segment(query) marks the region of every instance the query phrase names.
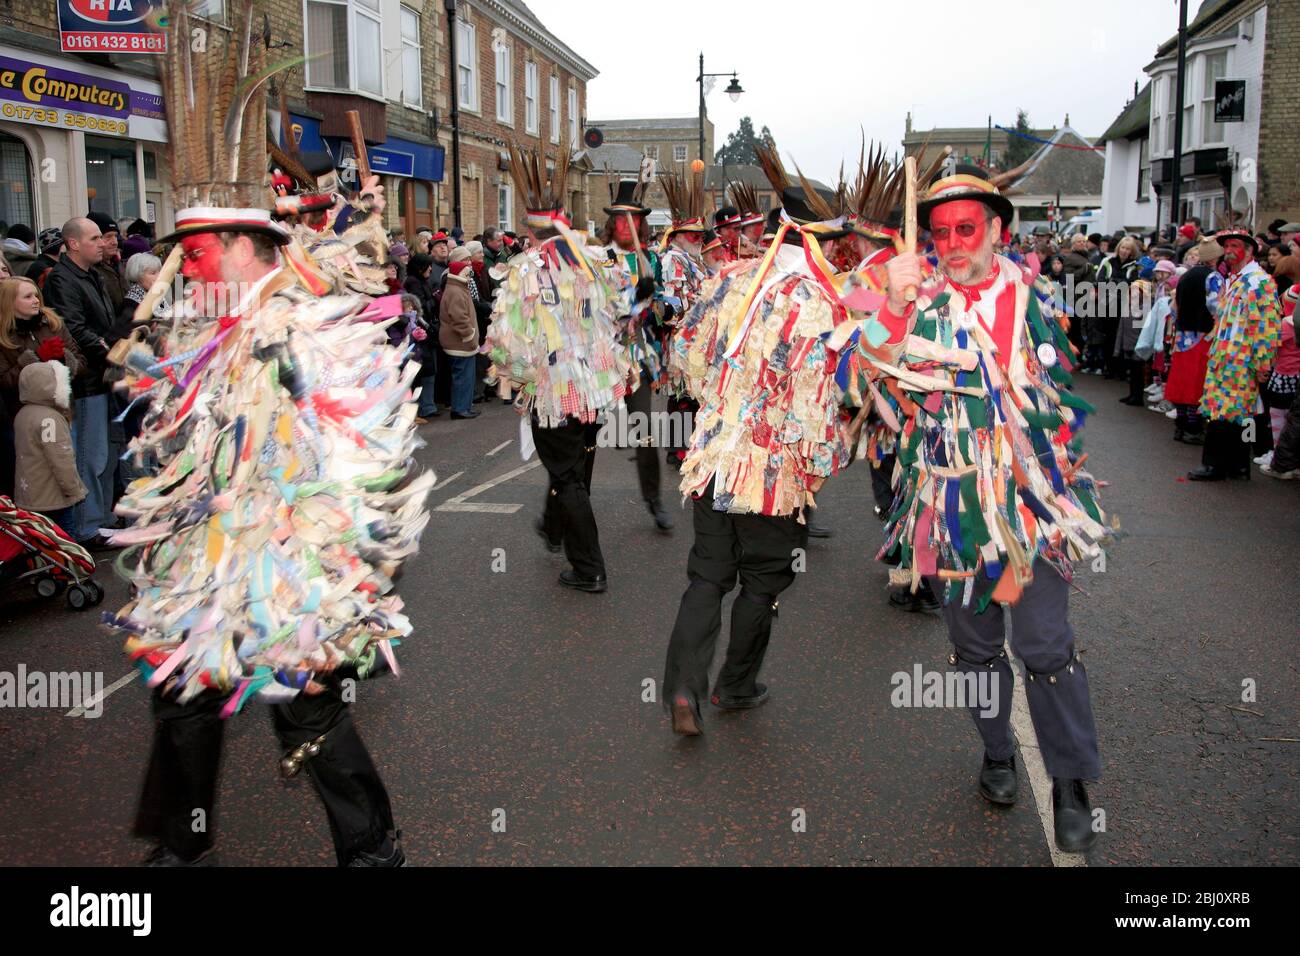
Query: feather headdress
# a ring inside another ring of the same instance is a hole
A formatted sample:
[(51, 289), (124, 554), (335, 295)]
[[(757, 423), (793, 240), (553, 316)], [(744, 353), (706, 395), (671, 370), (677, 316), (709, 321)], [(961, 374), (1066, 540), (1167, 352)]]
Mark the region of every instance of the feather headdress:
[(666, 239), (674, 232), (683, 231), (696, 231), (701, 232), (705, 231), (704, 214), (705, 200), (703, 184), (703, 172), (693, 173), (688, 176), (680, 166), (675, 172), (662, 174), (660, 182), (669, 203), (673, 222)]
[(523, 196), (529, 225), (534, 228), (547, 228), (560, 219), (568, 226), (569, 222), (563, 213), (570, 154), (564, 148), (559, 151), (553, 164), (548, 164), (545, 154), (522, 148), (512, 142), (509, 146), (511, 176)]
[(729, 185), (732, 201), (739, 211), (742, 226), (764, 221), (765, 215), (760, 209), (760, 204), (757, 190), (753, 184), (733, 181)]
[(206, 43), (196, 51), (192, 38), (193, 26), (189, 4), (181, 1), (167, 18), (168, 50), (161, 74), (170, 145), (168, 153), (178, 229), (168, 239), (201, 232), (224, 231), (266, 232), (278, 241), (287, 241), (287, 234), (272, 222), (267, 207), (268, 185), (266, 98), (263, 87), (274, 73), (301, 60), (266, 66), (266, 45), (254, 33), (253, 0), (228, 0), (231, 29), (207, 29)]
[(765, 142), (756, 143), (753, 149), (758, 164), (762, 169), (769, 183), (779, 195), (792, 185), (780, 159), (775, 142), (769, 139)]

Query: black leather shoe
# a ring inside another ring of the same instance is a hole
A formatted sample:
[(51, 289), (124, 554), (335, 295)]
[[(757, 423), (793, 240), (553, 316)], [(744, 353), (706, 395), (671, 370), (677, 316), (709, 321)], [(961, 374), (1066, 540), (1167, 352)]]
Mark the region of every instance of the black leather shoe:
[(1082, 780), (1054, 778), (1052, 794), (1055, 844), (1060, 851), (1072, 853), (1086, 852), (1095, 843), (1097, 834), (1092, 827), (1092, 813), (1087, 793)]
[(657, 530), (667, 533), (672, 531), (674, 527), (674, 523), (670, 514), (663, 508), (662, 503), (658, 500), (646, 501), (647, 508), (654, 518)]
[(593, 593), (604, 592), (607, 588), (607, 578), (603, 575), (598, 575), (592, 578), (583, 578), (571, 569), (562, 572), (558, 580), (562, 585), (572, 588)]
[(545, 528), (544, 520), (539, 518), (534, 525), (537, 534), (541, 537), (545, 544), (548, 551), (554, 554), (562, 553), (563, 549), (563, 544), (562, 540), (558, 541), (551, 539)]
[(391, 853), (383, 857), (375, 852), (360, 852), (348, 863), (348, 867), (362, 867), (393, 868), (406, 866), (406, 860), (403, 849), (394, 840)]
[(993, 760), (986, 753), (979, 776), (978, 786), (980, 794), (989, 802), (1000, 805), (1013, 805), (1016, 799), (1018, 786), (1018, 777), (1013, 756), (1006, 760)]
[(1226, 479), (1227, 475), (1221, 471), (1213, 468), (1203, 466), (1188, 473), (1187, 476), (1190, 481), (1221, 481)]
[(699, 714), (698, 707), (689, 697), (683, 694), (677, 694), (672, 697), (671, 711), (673, 733), (686, 736), (697, 736), (702, 735), (702, 721)]
[(1144, 400), (1140, 397), (1126, 396), (1117, 400), (1122, 404), (1133, 406), (1138, 406), (1145, 405)]
[(143, 862), (144, 867), (209, 867), (215, 865), (215, 857), (212, 850), (206, 851), (193, 860), (187, 860), (163, 845), (158, 845)]
[(940, 609), (940, 603), (929, 588), (925, 587), (919, 588), (916, 594), (912, 594), (906, 585), (891, 592), (889, 596), (889, 602), (890, 606), (906, 612), (913, 613), (928, 611), (936, 611)]
[(767, 701), (769, 694), (767, 686), (760, 683), (755, 684), (757, 693), (751, 696), (741, 697), (722, 695), (715, 690), (710, 699), (713, 705), (724, 710), (745, 710), (759, 707)]

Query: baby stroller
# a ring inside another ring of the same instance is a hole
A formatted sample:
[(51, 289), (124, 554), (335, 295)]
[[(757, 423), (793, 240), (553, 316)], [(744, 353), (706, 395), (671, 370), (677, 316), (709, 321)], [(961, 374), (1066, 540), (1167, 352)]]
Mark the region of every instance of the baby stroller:
[(86, 550), (67, 537), (64, 532), (45, 516), (17, 508), (11, 499), (0, 495), (0, 585), (25, 580), (32, 583), (38, 597), (49, 599), (64, 591), (68, 606), (78, 611), (101, 604), (105, 591), (90, 577), (95, 569), (95, 561)]

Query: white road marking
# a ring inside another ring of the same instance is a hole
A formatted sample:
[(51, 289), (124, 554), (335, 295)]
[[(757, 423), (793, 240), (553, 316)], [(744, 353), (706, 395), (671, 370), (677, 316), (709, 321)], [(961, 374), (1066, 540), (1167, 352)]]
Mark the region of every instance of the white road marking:
[(486, 453), (486, 457), (492, 457), (513, 443), (513, 439), (510, 439), (503, 442), (502, 443)]
[[(1028, 708), (1023, 679), (1016, 679), (1014, 689), (1010, 723), (1019, 743), (1023, 763), (1029, 778), (1039, 817), (1053, 865), (1057, 867), (1074, 867), (1087, 866), (1087, 854), (1061, 852), (1055, 845), (1052, 806), (1052, 780), (1046, 771)], [(1003, 646), (1010, 660), (1011, 654), (1009, 646)]]
[(430, 491), (436, 491), (443, 488), (464, 474), (464, 471), (458, 471), (434, 486)]
[(139, 671), (133, 670), (106, 688), (99, 694), (88, 699), (83, 706), (77, 707), (67, 712), (64, 716), (73, 717), (82, 717), (85, 713), (86, 707), (94, 708), (106, 698), (139, 677)]
[(449, 499), (433, 510), (443, 512), (467, 512), (501, 514), (512, 514), (523, 508), (521, 504), (472, 503), (468, 500), (531, 470), (540, 466), (540, 461), (532, 461)]

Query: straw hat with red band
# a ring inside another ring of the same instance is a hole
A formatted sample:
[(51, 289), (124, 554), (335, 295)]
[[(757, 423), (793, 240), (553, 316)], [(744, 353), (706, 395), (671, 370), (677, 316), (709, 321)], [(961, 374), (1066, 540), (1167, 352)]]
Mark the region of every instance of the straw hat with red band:
[(958, 164), (953, 175), (936, 180), (929, 188), (924, 199), (917, 204), (917, 224), (924, 229), (930, 229), (930, 213), (935, 207), (949, 202), (967, 200), (979, 202), (989, 207), (1000, 217), (1004, 228), (1008, 228), (1014, 216), (1014, 208), (1009, 199), (999, 193), (998, 189), (983, 169), (972, 165)]
[(703, 235), (704, 239), (704, 243), (700, 254), (705, 254), (723, 249), (723, 243), (721, 238), (717, 236), (715, 232), (706, 229)]
[(159, 243), (171, 243), (193, 235), (204, 233), (257, 233), (267, 236), (279, 245), (286, 245), (290, 240), (290, 235), (281, 225), (273, 220), (269, 210), (249, 208), (192, 207), (178, 211), (175, 217), (176, 229), (168, 235), (161, 238)]
[(1218, 231), (1214, 234), (1214, 238), (1222, 247), (1226, 239), (1238, 239), (1249, 244), (1252, 250), (1252, 255), (1258, 254), (1258, 241), (1248, 228), (1241, 226), (1232, 226)]

